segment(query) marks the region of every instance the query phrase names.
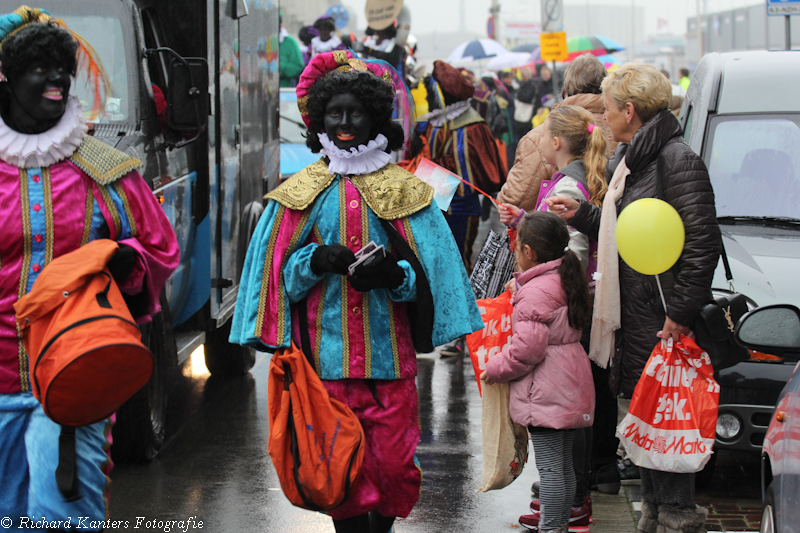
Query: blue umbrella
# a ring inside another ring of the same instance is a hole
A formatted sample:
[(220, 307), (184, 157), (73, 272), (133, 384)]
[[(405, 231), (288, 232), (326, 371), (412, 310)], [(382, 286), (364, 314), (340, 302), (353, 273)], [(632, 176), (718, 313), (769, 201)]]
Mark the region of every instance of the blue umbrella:
[(495, 40), (489, 39), (480, 39), (463, 43), (454, 49), (448, 57), (447, 62), (449, 63), (464, 62), (493, 57), (500, 55), (509, 53), (509, 51)]

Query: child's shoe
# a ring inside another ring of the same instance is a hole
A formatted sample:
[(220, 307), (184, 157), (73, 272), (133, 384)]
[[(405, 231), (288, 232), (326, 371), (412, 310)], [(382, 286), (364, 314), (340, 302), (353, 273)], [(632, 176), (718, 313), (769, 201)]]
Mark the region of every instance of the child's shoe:
[[(581, 508), (572, 507), (570, 513), (570, 525), (575, 520), (583, 519), (584, 515), (588, 516), (588, 523), (593, 523), (592, 514), (592, 501), (590, 495), (585, 495), (583, 505)], [(533, 500), (530, 505), (531, 511), (535, 514), (540, 514), (540, 500)]]

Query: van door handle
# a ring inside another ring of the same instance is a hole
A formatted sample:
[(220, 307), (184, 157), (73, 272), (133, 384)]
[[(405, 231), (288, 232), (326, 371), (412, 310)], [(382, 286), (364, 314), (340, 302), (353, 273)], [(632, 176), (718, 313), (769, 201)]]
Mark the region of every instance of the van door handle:
[(235, 147), (238, 151), (239, 150), (241, 146), (241, 126), (242, 125), (238, 124), (234, 126), (234, 141)]

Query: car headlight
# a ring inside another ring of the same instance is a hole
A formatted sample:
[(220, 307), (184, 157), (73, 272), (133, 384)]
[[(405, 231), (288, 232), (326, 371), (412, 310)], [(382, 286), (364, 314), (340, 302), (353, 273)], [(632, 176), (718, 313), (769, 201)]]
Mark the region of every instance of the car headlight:
[(740, 419), (736, 415), (729, 413), (719, 415), (716, 427), (716, 433), (718, 437), (725, 440), (729, 440), (735, 438), (741, 431), (742, 427)]

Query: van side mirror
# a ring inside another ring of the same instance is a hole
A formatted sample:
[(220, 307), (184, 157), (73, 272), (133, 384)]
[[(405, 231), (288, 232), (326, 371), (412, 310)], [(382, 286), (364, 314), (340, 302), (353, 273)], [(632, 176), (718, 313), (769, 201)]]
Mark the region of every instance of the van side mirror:
[(167, 95), (168, 111), (168, 124), (171, 129), (186, 131), (199, 131), (206, 127), (209, 110), (208, 81), (208, 65), (206, 60), (202, 58), (188, 58), (174, 57), (170, 62), (168, 72), (169, 78)]
[(800, 360), (800, 309), (792, 305), (784, 304), (778, 304), (758, 308), (745, 314), (740, 320), (735, 329), (735, 337), (740, 344), (750, 349), (780, 356), (786, 359)]

